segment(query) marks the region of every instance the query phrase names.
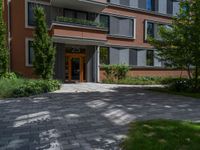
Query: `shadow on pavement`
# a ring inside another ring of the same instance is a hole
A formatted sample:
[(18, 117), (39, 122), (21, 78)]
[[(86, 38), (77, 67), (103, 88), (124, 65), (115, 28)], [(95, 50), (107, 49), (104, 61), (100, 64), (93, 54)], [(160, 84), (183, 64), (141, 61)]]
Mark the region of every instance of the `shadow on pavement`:
[(113, 88), (105, 92), (63, 93), (65, 92), (44, 94), (27, 98), (9, 99), (0, 101), (0, 150), (12, 149), (23, 150), (39, 150), (48, 149), (46, 150), (75, 149), (86, 150), (95, 149), (118, 150), (120, 143), (127, 133), (129, 123), (136, 120), (144, 120), (160, 118), (200, 121), (200, 116), (199, 112), (200, 108), (200, 101), (186, 97), (174, 96), (148, 91), (141, 88), (121, 87)]

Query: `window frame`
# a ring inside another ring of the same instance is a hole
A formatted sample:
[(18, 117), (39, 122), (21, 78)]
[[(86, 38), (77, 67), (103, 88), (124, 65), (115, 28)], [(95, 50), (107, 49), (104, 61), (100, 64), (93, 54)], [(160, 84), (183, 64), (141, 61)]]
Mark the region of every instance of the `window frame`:
[(28, 10), (29, 12), (28, 7), (28, 3), (33, 3), (43, 5), (50, 6), (52, 5), (48, 2), (41, 1), (29, 0), (25, 0), (25, 28), (29, 28), (33, 29), (36, 27), (28, 24), (30, 23), (28, 22), (29, 20), (29, 13)]
[[(32, 5), (31, 2), (28, 2), (27, 6), (28, 12), (27, 16), (28, 14), (28, 19), (27, 17), (28, 21), (27, 19), (28, 23), (28, 26), (35, 26), (34, 20), (33, 22), (31, 22), (30, 17), (30, 10), (29, 12), (30, 8), (30, 5)], [(34, 12), (33, 11), (33, 13), (34, 13)], [(32, 25), (32, 23), (33, 23), (33, 24)]]
[[(147, 28), (146, 26), (147, 30), (147, 37), (150, 36), (154, 38), (155, 36), (155, 23), (151, 22), (147, 22)], [(148, 29), (149, 25), (150, 23), (152, 26), (152, 30), (154, 31), (151, 31), (150, 35), (149, 33), (149, 29), (148, 31), (149, 27)]]
[[(100, 65), (109, 65), (110, 63), (110, 49), (111, 48), (107, 47), (102, 46), (102, 47), (100, 47), (99, 57), (99, 61)], [(107, 63), (102, 63), (101, 59), (102, 61), (101, 56), (102, 48), (105, 50), (106, 49), (107, 51), (107, 60), (108, 58)], [(104, 49), (104, 48), (105, 48), (105, 49)]]
[[(155, 66), (155, 61), (154, 61), (155, 53), (154, 50), (146, 50), (146, 66), (148, 66), (148, 67), (154, 67)], [(150, 64), (148, 64), (149, 63), (148, 60), (150, 59), (151, 60), (151, 63)], [(151, 55), (149, 55), (149, 52), (152, 52), (152, 54)], [(151, 57), (153, 57), (151, 58)], [(150, 57), (149, 56), (150, 56)], [(152, 60), (151, 59), (152, 59)]]
[[(30, 63), (30, 43), (34, 41), (33, 40), (32, 38), (27, 38), (25, 42), (26, 44), (26, 56), (25, 60), (26, 64), (25, 62), (26, 67), (33, 67), (33, 63), (34, 62)], [(33, 59), (32, 60), (33, 62)]]
[(146, 0), (146, 10), (151, 11), (153, 11), (153, 0)]
[[(109, 36), (119, 38), (136, 39), (136, 18), (135, 17), (131, 17), (118, 15), (109, 15)], [(122, 35), (118, 34), (114, 34), (110, 33), (111, 24), (110, 21), (111, 21), (110, 17), (120, 18), (118, 19), (122, 18), (120, 19), (128, 19), (132, 21), (132, 28), (133, 26), (132, 31), (132, 32), (131, 36)]]
[(108, 24), (107, 28), (108, 30), (108, 34), (110, 34), (110, 16), (105, 14), (99, 14), (99, 21), (101, 24), (101, 17), (103, 16), (107, 18)]

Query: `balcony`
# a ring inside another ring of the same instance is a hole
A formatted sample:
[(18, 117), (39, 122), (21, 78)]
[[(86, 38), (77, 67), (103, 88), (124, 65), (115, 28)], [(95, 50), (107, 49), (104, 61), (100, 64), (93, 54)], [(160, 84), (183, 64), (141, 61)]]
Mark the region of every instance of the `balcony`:
[(63, 25), (63, 26), (74, 27), (88, 29), (99, 30), (107, 32), (108, 30), (108, 28), (103, 24), (95, 21), (83, 20), (85, 19), (70, 18), (61, 16), (57, 16), (55, 20), (52, 24)]
[(102, 10), (106, 8), (107, 4), (107, 0), (51, 0), (51, 5), (57, 7), (63, 7), (73, 9), (85, 11), (92, 12), (100, 13)]
[(107, 29), (103, 24), (93, 21), (86, 20), (74, 18), (69, 18), (61, 16), (58, 16), (52, 23), (51, 27), (51, 31), (53, 38), (55, 42), (59, 42), (67, 44), (79, 44), (83, 45), (85, 44), (94, 45), (101, 44), (101, 45), (107, 41), (107, 34), (108, 30)]

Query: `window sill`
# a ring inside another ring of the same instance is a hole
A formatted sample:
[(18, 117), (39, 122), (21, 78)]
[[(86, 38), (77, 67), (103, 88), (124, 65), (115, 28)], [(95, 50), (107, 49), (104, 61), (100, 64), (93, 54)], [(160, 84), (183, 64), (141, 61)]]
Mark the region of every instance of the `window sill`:
[(124, 39), (135, 40), (135, 38), (130, 36), (117, 35), (113, 34), (108, 34), (108, 37), (116, 38), (120, 39)]
[(33, 66), (33, 64), (28, 64), (30, 63), (26, 62), (25, 67), (27, 67), (32, 68)]

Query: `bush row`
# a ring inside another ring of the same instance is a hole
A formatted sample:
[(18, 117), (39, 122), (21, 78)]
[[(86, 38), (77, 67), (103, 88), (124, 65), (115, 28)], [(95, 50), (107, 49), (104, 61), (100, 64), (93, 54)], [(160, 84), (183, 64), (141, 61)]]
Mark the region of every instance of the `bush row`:
[(38, 94), (50, 92), (60, 89), (60, 82), (56, 80), (28, 80), (23, 83), (25, 84), (23, 84), (17, 88), (13, 90), (12, 97), (25, 97), (33, 95), (37, 95)]
[(13, 97), (24, 97), (39, 94), (43, 93), (50, 92), (60, 89), (61, 83), (57, 80), (41, 80), (25, 79), (21, 78), (17, 75), (14, 73), (7, 73), (5, 74), (0, 74), (0, 97), (4, 98)]
[(107, 78), (103, 80), (103, 83), (109, 83), (124, 84), (140, 85), (147, 85), (164, 84), (162, 85), (170, 84), (177, 80), (177, 78), (169, 78), (153, 77), (130, 77), (128, 76), (122, 79), (118, 80), (116, 80), (114, 81)]

